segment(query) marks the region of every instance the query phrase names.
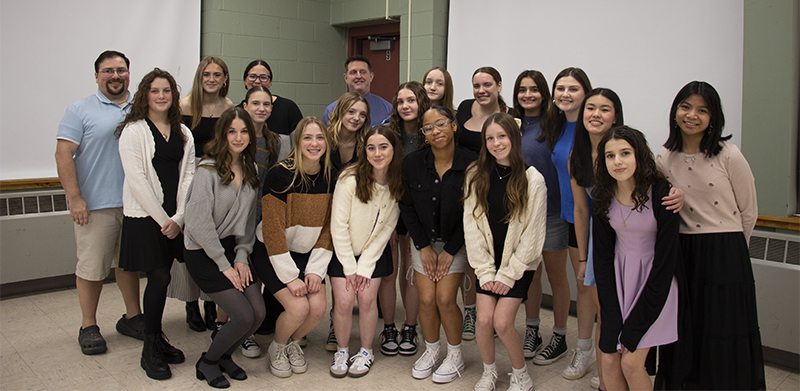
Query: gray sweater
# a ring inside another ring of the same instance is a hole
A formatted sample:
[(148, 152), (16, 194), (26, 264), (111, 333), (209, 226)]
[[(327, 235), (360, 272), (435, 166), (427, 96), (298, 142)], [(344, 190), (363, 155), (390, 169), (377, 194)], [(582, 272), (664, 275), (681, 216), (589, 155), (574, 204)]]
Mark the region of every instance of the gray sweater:
[(227, 270), (231, 266), (225, 255), (225, 251), (220, 242), (221, 238), (232, 236), (236, 238), (235, 253), (236, 251), (235, 263), (248, 263), (248, 256), (252, 251), (255, 240), (255, 213), (256, 189), (243, 182), (238, 190), (231, 184), (222, 186), (221, 179), (216, 170), (209, 169), (214, 162), (205, 160), (198, 168), (187, 195), (185, 210), (184, 244), (187, 250), (204, 250), (208, 257), (215, 261), (220, 271)]

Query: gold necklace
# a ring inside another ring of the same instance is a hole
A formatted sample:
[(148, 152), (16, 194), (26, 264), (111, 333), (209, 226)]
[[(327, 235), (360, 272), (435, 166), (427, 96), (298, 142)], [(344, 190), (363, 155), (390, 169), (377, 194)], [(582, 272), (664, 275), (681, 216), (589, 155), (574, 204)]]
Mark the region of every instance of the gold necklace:
[(513, 171), (508, 173), (505, 175), (501, 175), (498, 170), (496, 164), (495, 169), (496, 173), (497, 173), (500, 180), (502, 180), (507, 177), (511, 175), (513, 172)]
[(627, 220), (631, 215), (634, 209), (637, 209), (634, 207), (632, 208), (627, 217), (623, 217), (623, 213), (622, 210), (623, 204), (622, 204), (618, 201), (620, 208), (619, 207), (620, 214), (622, 221), (622, 228), (625, 229), (626, 227), (626, 222)]

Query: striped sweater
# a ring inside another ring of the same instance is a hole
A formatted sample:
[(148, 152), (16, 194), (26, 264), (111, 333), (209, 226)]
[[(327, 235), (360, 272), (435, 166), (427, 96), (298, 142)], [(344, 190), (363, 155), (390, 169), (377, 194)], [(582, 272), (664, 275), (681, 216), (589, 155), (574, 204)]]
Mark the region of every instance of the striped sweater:
[(292, 186), (293, 173), (279, 163), (268, 171), (265, 183), (265, 194), (262, 200), (262, 232), (269, 259), (279, 279), (286, 284), (299, 277), (300, 271), (291, 256), (290, 252), (303, 253), (310, 253), (309, 261), (304, 271), (304, 275), (313, 274), (324, 279), (333, 251), (330, 228), (330, 217), (333, 183), (326, 183), (321, 174), (311, 176), (313, 183), (309, 189), (299, 184)]

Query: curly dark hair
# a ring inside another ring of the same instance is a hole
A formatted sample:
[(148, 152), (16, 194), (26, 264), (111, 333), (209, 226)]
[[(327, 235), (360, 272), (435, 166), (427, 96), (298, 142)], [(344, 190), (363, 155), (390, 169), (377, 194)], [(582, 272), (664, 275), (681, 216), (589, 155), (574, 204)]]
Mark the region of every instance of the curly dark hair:
[(617, 126), (610, 129), (602, 138), (597, 147), (598, 155), (596, 162), (595, 185), (592, 191), (593, 209), (593, 214), (599, 215), (608, 220), (608, 210), (615, 195), (616, 181), (610, 174), (606, 165), (605, 152), (605, 147), (609, 140), (625, 140), (634, 150), (634, 156), (636, 160), (636, 168), (633, 175), (635, 186), (631, 197), (635, 203), (635, 208), (641, 211), (649, 199), (649, 192), (651, 187), (660, 182), (667, 182), (666, 177), (658, 170), (654, 158), (643, 133), (633, 128), (626, 126)]
[(430, 100), (422, 84), (415, 81), (411, 81), (400, 84), (396, 90), (392, 100), (392, 110), (390, 119), (389, 127), (396, 132), (400, 138), (401, 143), (405, 146), (405, 129), (404, 131), (405, 122), (400, 116), (397, 109), (397, 100), (399, 92), (404, 89), (410, 90), (416, 97), (418, 106), (416, 123), (415, 126), (418, 130), (418, 146), (421, 146), (424, 137), (419, 129), (422, 125), (424, 114), (430, 107)]
[(148, 94), (152, 83), (155, 79), (160, 78), (167, 80), (172, 91), (172, 99), (170, 108), (168, 110), (168, 117), (171, 127), (171, 132), (177, 133), (184, 145), (187, 142), (185, 136), (181, 130), (182, 119), (179, 101), (180, 95), (178, 86), (172, 75), (168, 72), (159, 68), (154, 68), (152, 71), (145, 75), (139, 84), (137, 91), (134, 95), (134, 100), (130, 111), (122, 122), (117, 127), (115, 131), (116, 138), (119, 138), (126, 125), (149, 117), (149, 111)]

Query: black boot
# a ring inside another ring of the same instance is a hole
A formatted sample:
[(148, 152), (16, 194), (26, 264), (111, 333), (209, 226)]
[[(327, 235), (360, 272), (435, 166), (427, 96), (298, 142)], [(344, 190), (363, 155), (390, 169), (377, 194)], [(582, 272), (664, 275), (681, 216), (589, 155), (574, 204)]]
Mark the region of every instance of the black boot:
[(183, 363), (185, 359), (184, 353), (180, 350), (170, 345), (162, 331), (157, 336), (155, 344), (159, 352), (162, 356), (165, 361), (170, 364), (176, 364)]
[(205, 323), (207, 330), (214, 330), (216, 329), (215, 325), (217, 316), (216, 305), (213, 301), (204, 301)]
[(200, 312), (198, 301), (191, 302), (186, 302), (185, 308), (186, 310), (186, 321), (190, 329), (197, 332), (201, 332), (206, 331), (206, 326), (204, 322), (203, 318)]
[(157, 340), (161, 338), (159, 334), (146, 334), (144, 338), (144, 343), (141, 360), (140, 359), (141, 366), (146, 372), (147, 376), (153, 379), (160, 380), (170, 379), (171, 375), (171, 371), (168, 364), (165, 361), (157, 345)]

